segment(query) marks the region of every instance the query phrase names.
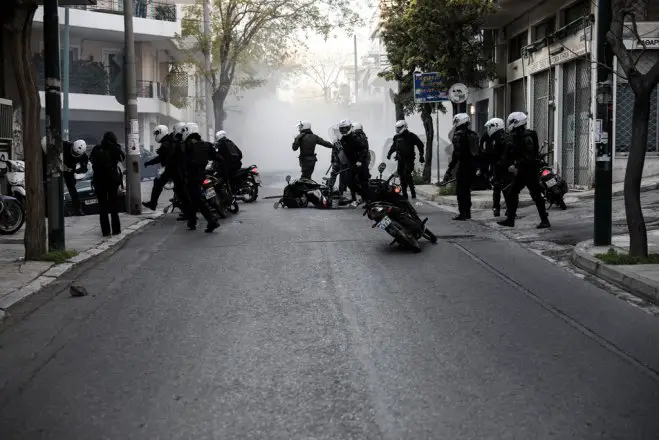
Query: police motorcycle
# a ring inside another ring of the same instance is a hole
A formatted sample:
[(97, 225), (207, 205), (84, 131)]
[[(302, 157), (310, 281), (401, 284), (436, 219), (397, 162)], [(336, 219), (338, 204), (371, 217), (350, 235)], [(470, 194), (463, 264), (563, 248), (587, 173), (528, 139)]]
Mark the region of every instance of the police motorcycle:
[(400, 186), (392, 181), (398, 176), (394, 172), (386, 181), (381, 177), (386, 167), (386, 163), (381, 163), (378, 168), (380, 174), (379, 178), (371, 179), (369, 183), (372, 199), (364, 205), (364, 215), (374, 222), (371, 228), (378, 228), (388, 233), (393, 239), (390, 245), (398, 243), (401, 247), (410, 249), (415, 253), (422, 252), (418, 240), (425, 238), (435, 245), (437, 237), (426, 225), (428, 219), (421, 219), (411, 203), (402, 196)]

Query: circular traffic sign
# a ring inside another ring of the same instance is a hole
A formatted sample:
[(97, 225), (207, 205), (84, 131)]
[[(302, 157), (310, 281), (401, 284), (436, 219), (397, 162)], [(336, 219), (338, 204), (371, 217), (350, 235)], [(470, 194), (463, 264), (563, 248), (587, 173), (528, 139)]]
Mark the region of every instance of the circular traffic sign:
[(468, 97), (468, 88), (465, 84), (459, 83), (454, 83), (450, 88), (448, 92), (449, 98), (453, 103), (460, 104), (466, 102)]

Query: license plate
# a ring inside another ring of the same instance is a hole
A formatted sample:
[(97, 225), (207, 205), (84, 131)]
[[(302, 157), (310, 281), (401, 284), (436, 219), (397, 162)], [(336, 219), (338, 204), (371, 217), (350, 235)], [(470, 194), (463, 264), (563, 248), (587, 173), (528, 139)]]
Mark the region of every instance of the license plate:
[(550, 188), (556, 185), (557, 183), (556, 179), (554, 178), (552, 178), (548, 180), (547, 179), (546, 183), (545, 183), (548, 188)]
[(255, 174), (254, 179), (255, 183), (259, 184), (261, 183), (261, 179), (260, 176), (256, 175)]
[(377, 225), (380, 229), (385, 230), (391, 225), (391, 220), (389, 217), (385, 216)]
[(94, 205), (98, 203), (98, 200), (96, 199), (89, 199), (84, 201), (85, 205)]
[(206, 191), (205, 195), (206, 199), (211, 199), (216, 196), (216, 193), (214, 189), (210, 188)]

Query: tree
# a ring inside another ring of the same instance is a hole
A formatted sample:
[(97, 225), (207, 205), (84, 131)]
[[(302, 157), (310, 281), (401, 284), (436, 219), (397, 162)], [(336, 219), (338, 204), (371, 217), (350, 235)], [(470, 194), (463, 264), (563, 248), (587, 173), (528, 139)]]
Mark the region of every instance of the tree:
[(331, 91), (333, 87), (337, 86), (339, 78), (344, 66), (345, 59), (338, 55), (329, 55), (319, 60), (307, 58), (297, 69), (300, 74), (310, 80), (322, 90), (325, 102), (329, 103), (332, 99)]
[[(206, 73), (206, 80), (211, 82), (213, 93), (212, 99), (215, 112), (215, 121), (216, 129), (222, 128), (226, 115), (224, 108), (225, 101), (235, 83), (237, 71), (258, 59), (264, 61), (275, 68), (279, 62), (288, 58), (297, 37), (296, 31), (313, 32), (326, 36), (335, 28), (348, 29), (359, 22), (359, 16), (351, 10), (351, 6), (354, 2), (347, 0), (213, 0), (210, 20), (211, 34), (210, 41), (205, 41), (202, 24), (197, 17), (202, 17), (202, 7), (198, 0), (197, 4), (188, 8), (183, 23), (180, 39), (182, 46), (190, 42), (188, 62), (197, 65), (202, 72), (204, 67), (196, 58), (195, 53), (212, 53), (213, 65), (212, 71)], [(248, 88), (260, 86), (262, 79), (247, 77), (239, 86)]]
[[(637, 17), (643, 19), (649, 1), (629, 0), (613, 0), (613, 6), (611, 28), (607, 35), (607, 39), (634, 94), (631, 141), (624, 182), (624, 194), (627, 224), (630, 237), (629, 255), (641, 257), (647, 257), (648, 253), (647, 232), (640, 200), (640, 190), (648, 138), (651, 98), (652, 93), (659, 83), (659, 61), (655, 62), (645, 73), (639, 71), (639, 62), (645, 53), (646, 48), (637, 27)], [(634, 52), (627, 49), (623, 41), (628, 39), (634, 39), (641, 49)]]
[(26, 164), (26, 219), (24, 239), (26, 260), (41, 259), (47, 250), (47, 236), (46, 232), (42, 153), (39, 136), (39, 118), (40, 104), (32, 61), (31, 39), (33, 18), (37, 7), (37, 0), (5, 0), (3, 4), (2, 27), (2, 58), (4, 62), (0, 84), (0, 95), (9, 97), (21, 113), (21, 129), (24, 157)]
[(426, 135), (426, 162), (424, 166), (423, 177), (426, 182), (430, 181), (433, 152), (432, 148), (434, 135), (432, 116), (433, 111), (447, 111), (442, 105), (433, 106), (429, 104), (415, 105), (413, 94), (413, 75), (414, 71), (431, 72), (438, 72), (443, 80), (442, 87), (448, 89), (452, 83), (461, 82), (473, 87), (478, 87), (483, 80), (492, 76), (494, 66), (486, 43), (482, 37), (482, 30), (483, 19), (494, 10), (492, 3), (479, 0), (393, 0), (388, 7), (384, 7), (382, 13), (382, 35), (391, 67), (381, 74), (384, 78), (397, 81), (399, 85), (399, 92), (393, 96), (396, 107), (396, 119), (420, 111)]

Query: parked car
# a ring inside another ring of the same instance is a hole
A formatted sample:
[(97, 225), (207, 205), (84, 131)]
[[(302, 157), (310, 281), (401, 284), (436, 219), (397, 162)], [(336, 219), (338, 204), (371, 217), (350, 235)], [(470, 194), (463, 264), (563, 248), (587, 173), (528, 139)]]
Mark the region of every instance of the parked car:
[[(159, 171), (161, 167), (159, 164), (148, 167), (144, 165), (147, 161), (151, 160), (156, 157), (155, 153), (148, 150), (142, 146), (140, 149), (140, 176), (141, 180), (151, 180), (155, 178), (159, 175)], [(87, 154), (90, 155), (92, 150), (95, 147), (92, 145), (88, 145)], [(125, 153), (124, 145), (120, 143), (120, 144)]]
[[(99, 212), (98, 198), (96, 196), (91, 183), (93, 171), (90, 163), (88, 172), (80, 179), (76, 183), (76, 187), (80, 200), (82, 211), (87, 215), (98, 214)], [(70, 216), (74, 215), (73, 207), (70, 194), (65, 186), (64, 191), (64, 206), (65, 216)], [(126, 187), (125, 176), (123, 188), (120, 188), (119, 201), (119, 212), (126, 212)], [(123, 167), (121, 167), (123, 172)]]

